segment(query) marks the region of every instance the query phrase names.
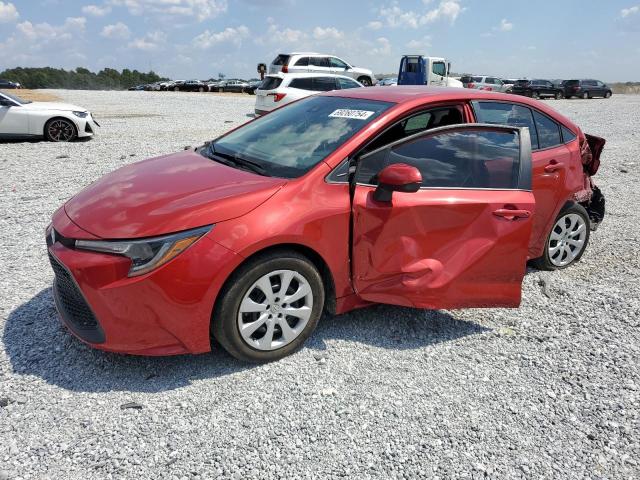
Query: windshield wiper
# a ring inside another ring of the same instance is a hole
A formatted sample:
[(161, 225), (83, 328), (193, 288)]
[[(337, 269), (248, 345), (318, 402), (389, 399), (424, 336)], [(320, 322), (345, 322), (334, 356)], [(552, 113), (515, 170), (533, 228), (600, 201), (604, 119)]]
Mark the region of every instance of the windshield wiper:
[(242, 157), (236, 154), (232, 155), (216, 151), (213, 143), (210, 143), (207, 148), (203, 149), (200, 153), (202, 153), (209, 158), (229, 166), (234, 166), (243, 168), (264, 176), (271, 176), (266, 169), (256, 162), (250, 160)]

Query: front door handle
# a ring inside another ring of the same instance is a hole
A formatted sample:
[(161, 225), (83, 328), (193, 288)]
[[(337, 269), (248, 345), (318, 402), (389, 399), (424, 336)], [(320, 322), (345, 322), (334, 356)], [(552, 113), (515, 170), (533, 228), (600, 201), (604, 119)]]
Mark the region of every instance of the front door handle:
[(544, 167), (544, 171), (547, 173), (552, 173), (562, 169), (564, 169), (564, 163), (560, 162), (558, 162), (555, 160), (551, 160), (551, 162)]
[(531, 216), (531, 212), (527, 210), (510, 209), (505, 208), (499, 209), (492, 213), (497, 216), (502, 217), (508, 220), (515, 220), (519, 218), (528, 218)]

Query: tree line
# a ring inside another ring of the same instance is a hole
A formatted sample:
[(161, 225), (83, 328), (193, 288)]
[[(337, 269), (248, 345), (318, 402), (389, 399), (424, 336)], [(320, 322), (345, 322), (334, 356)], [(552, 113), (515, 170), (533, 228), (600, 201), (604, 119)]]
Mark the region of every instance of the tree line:
[(20, 83), (25, 88), (33, 89), (44, 88), (103, 90), (119, 90), (142, 84), (152, 83), (166, 79), (151, 71), (146, 73), (135, 70), (123, 69), (121, 72), (115, 69), (107, 68), (95, 73), (81, 67), (71, 70), (57, 69), (49, 67), (37, 68), (26, 68), (18, 67), (0, 72), (0, 78)]

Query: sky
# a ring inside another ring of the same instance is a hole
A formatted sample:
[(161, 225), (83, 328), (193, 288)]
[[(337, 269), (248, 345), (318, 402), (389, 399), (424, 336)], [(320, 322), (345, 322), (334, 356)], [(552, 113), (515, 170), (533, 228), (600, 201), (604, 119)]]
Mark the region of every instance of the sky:
[(174, 79), (208, 79), (222, 73), (228, 77), (255, 78), (258, 62), (270, 63), (277, 54), (295, 51), (314, 51), (338, 55), (354, 65), (372, 69), (376, 73), (397, 73), (401, 55), (409, 53), (444, 57), (451, 61), (454, 72), (512, 77), (549, 78), (591, 77), (607, 81), (640, 81), (640, 0), (402, 0), (321, 0), (0, 0), (0, 70), (18, 66), (49, 66), (69, 69), (84, 67), (96, 71), (106, 67), (151, 70)]

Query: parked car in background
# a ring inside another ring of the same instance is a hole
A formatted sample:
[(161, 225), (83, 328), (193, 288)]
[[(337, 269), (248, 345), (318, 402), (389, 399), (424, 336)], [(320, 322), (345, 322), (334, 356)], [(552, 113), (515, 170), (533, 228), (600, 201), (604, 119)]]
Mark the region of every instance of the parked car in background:
[(566, 98), (579, 97), (584, 99), (596, 97), (610, 98), (613, 92), (609, 86), (600, 81), (591, 79), (585, 80), (567, 80), (563, 82), (563, 93)]
[(161, 82), (156, 82), (154, 83), (145, 85), (144, 88), (145, 91), (160, 91), (161, 89)]
[(522, 95), (538, 99), (539, 98), (553, 98), (560, 99), (564, 96), (561, 88), (554, 86), (550, 80), (538, 79), (528, 80), (524, 79), (516, 82), (510, 92), (517, 95)]
[(128, 88), (128, 91), (142, 91), (145, 89), (145, 85), (136, 85), (138, 86), (133, 86)]
[(501, 79), (505, 87), (504, 92), (507, 93), (511, 93), (513, 87), (517, 80), (518, 79)]
[(246, 81), (237, 79), (231, 79), (225, 81), (222, 87), (224, 92), (228, 92), (243, 93), (245, 89), (249, 88), (249, 84)]
[(375, 84), (376, 80), (371, 70), (357, 67), (336, 56), (311, 52), (296, 52), (289, 54), (279, 54), (271, 63), (268, 68), (268, 73), (272, 74), (280, 72), (285, 73), (315, 73), (341, 75), (350, 77), (356, 80), (365, 86), (370, 86)]
[(247, 82), (248, 86), (245, 90), (245, 92), (251, 95), (254, 95), (258, 87), (262, 84), (263, 80), (257, 79), (252, 79)]
[(184, 91), (191, 92), (205, 92), (209, 91), (207, 84), (201, 81), (197, 80), (190, 80), (174, 85), (174, 90)]
[(97, 123), (85, 108), (69, 104), (52, 102), (32, 102), (10, 94), (0, 92), (0, 138), (8, 139), (33, 137), (37, 138), (41, 137), (54, 142), (66, 142), (81, 138), (93, 136)]
[(261, 115), (292, 102), (308, 96), (327, 91), (360, 88), (365, 87), (351, 77), (335, 75), (326, 75), (311, 73), (285, 74), (267, 75), (256, 93), (255, 114)]
[(471, 88), (480, 90), (501, 92), (503, 93), (507, 90), (508, 86), (500, 79), (496, 77), (484, 76), (475, 76), (471, 78), (472, 81), (466, 83), (466, 86), (463, 81), (463, 85), (467, 88)]
[(329, 92), (303, 99), (242, 125), (200, 147), (124, 166), (89, 185), (57, 210), (45, 232), (48, 254), (55, 276), (52, 293), (59, 315), (71, 332), (95, 348), (141, 355), (171, 355), (208, 352), (219, 345), (242, 361), (267, 362), (289, 355), (305, 343), (324, 312), (337, 315), (374, 303), (436, 309), (519, 306), (527, 259), (538, 258), (544, 268), (566, 268), (579, 260), (588, 245), (593, 205), (597, 192), (591, 177), (597, 172), (604, 139), (586, 136), (577, 125), (541, 102), (522, 97), (469, 89), (397, 87), (389, 88), (358, 88)]
[(0, 79), (0, 89), (18, 89), (22, 88), (21, 84), (19, 82), (15, 82), (8, 80), (4, 79)]
[(389, 78), (385, 78), (381, 80), (378, 81), (376, 85), (379, 86), (393, 86), (397, 85), (398, 80), (397, 77), (393, 77)]

